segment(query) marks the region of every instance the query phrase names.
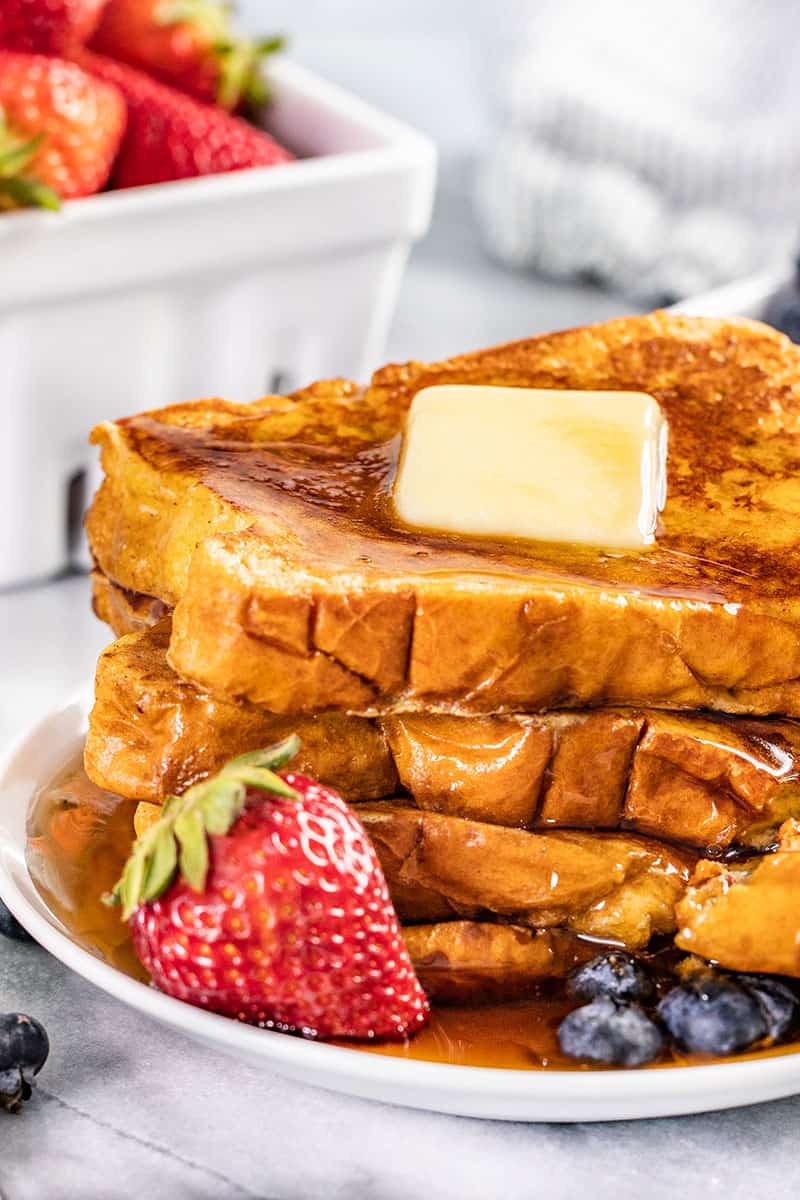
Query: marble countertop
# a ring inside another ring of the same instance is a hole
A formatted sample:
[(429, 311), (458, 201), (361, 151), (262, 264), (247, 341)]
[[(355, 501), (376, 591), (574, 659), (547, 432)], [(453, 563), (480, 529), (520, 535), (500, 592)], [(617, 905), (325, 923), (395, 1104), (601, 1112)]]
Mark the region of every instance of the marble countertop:
[[(299, 1085), (218, 1055), (145, 1019), (71, 974), (39, 947), (0, 941), (0, 1011), (28, 1011), (46, 1023), (53, 1049), (34, 1098), (19, 1117), (0, 1116), (0, 1200), (173, 1200), (255, 1196), (270, 1200), (389, 1200), (425, 1196), (432, 1200), (559, 1199), (591, 1194), (594, 1200), (666, 1200), (682, 1195), (722, 1196), (726, 1200), (794, 1196), (800, 1188), (800, 1156), (797, 1151), (800, 1098), (737, 1111), (679, 1119), (609, 1125), (526, 1126), (446, 1117), (361, 1101)], [(625, 310), (624, 302), (585, 288), (553, 286), (505, 273), (484, 261), (473, 240), (459, 185), (444, 190), (432, 236), (412, 257), (386, 357), (439, 356), (554, 327), (600, 319)], [(107, 633), (90, 614), (87, 579), (75, 576), (42, 586), (0, 595), (0, 744), (90, 675)]]

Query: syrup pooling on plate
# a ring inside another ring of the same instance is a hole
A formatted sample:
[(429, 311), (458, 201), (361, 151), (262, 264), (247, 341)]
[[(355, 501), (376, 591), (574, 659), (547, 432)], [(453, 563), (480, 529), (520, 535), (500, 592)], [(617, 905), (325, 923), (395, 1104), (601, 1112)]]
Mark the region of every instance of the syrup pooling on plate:
[(75, 942), (135, 978), (143, 980), (146, 976), (134, 953), (127, 927), (120, 922), (118, 910), (105, 905), (101, 898), (116, 882), (131, 845), (136, 802), (119, 798), (94, 786), (85, 776), (80, 758), (66, 766), (53, 782), (39, 792), (29, 814), (27, 829), (27, 864), (35, 885), (50, 909), (64, 925)]
[[(127, 927), (121, 923), (118, 910), (103, 905), (102, 896), (113, 885), (130, 850), (136, 801), (122, 799), (96, 787), (86, 777), (80, 760), (74, 760), (37, 795), (29, 816), (27, 863), (35, 885), (48, 906), (77, 944), (135, 979), (146, 980), (146, 976), (133, 951)], [(590, 1069), (561, 1054), (555, 1033), (564, 1015), (583, 1002), (567, 997), (561, 984), (548, 985), (524, 1000), (505, 1004), (436, 1006), (429, 1027), (408, 1042), (366, 1046), (362, 1043), (342, 1043), (368, 1052), (423, 1061), (520, 1070), (583, 1070)], [(647, 957), (657, 975), (668, 976), (676, 951), (668, 948)], [(706, 1057), (692, 1058), (672, 1051), (659, 1065), (664, 1066), (713, 1061)], [(798, 1045), (783, 1045), (759, 1054), (774, 1055), (798, 1051)]]

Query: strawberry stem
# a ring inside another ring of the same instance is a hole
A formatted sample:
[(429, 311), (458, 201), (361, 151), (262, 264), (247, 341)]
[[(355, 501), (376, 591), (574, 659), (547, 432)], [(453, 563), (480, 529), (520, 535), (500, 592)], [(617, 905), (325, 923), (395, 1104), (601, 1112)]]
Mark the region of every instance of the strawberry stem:
[(300, 743), (295, 734), (272, 747), (242, 755), (230, 761), (214, 776), (195, 784), (179, 797), (170, 797), (165, 804), (162, 817), (135, 842), (121, 876), (111, 893), (104, 897), (105, 903), (122, 905), (122, 919), (127, 921), (139, 905), (154, 900), (165, 892), (179, 873), (194, 891), (200, 892), (204, 890), (209, 864), (208, 835), (225, 835), (246, 806), (249, 788), (295, 800), (298, 795), (276, 772), (297, 753)]
[(191, 25), (201, 31), (212, 41), (228, 37), (230, 29), (230, 11), (229, 6), (205, 0), (163, 0), (154, 13), (156, 23), (163, 26), (183, 24)]
[(207, 41), (216, 57), (219, 72), (216, 100), (219, 105), (229, 111), (234, 111), (244, 102), (249, 107), (256, 108), (265, 104), (271, 95), (263, 70), (263, 59), (285, 48), (285, 38), (278, 36), (251, 41), (236, 34), (231, 25), (230, 5), (209, 0), (162, 0), (156, 11), (156, 20), (161, 26), (189, 25), (200, 32)]
[(256, 50), (261, 57), (265, 56), (283, 51), (286, 47), (286, 38), (281, 35), (276, 35), (271, 37), (258, 40), (255, 44)]
[(219, 80), (217, 90), (217, 103), (231, 112), (244, 102), (249, 110), (256, 110), (267, 104), (271, 98), (271, 92), (264, 68), (264, 60), (267, 56), (283, 50), (286, 44), (285, 37), (276, 36), (253, 43), (245, 41), (219, 42), (216, 47), (219, 63)]
[(34, 207), (57, 211), (61, 206), (61, 199), (55, 191), (37, 180), (20, 177), (11, 177), (7, 178), (0, 176), (0, 208), (4, 207), (3, 202), (6, 198), (9, 202), (8, 207), (15, 208)]
[(20, 137), (7, 124), (4, 111), (0, 106), (0, 209), (23, 207), (40, 207), (57, 211), (61, 205), (60, 197), (53, 189), (36, 179), (21, 174), (30, 164), (45, 141), (45, 135), (41, 133), (31, 138)]
[(21, 140), (16, 138), (8, 132), (7, 127), (0, 126), (0, 175), (5, 177), (15, 175), (27, 166), (44, 141), (44, 134), (40, 134), (29, 140)]

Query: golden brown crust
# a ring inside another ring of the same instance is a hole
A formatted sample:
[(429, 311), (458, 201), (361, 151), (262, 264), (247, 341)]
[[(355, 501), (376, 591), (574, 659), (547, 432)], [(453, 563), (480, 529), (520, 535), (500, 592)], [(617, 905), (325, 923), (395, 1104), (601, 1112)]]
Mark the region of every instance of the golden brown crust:
[(403, 927), (403, 935), (420, 982), (430, 998), (439, 1003), (469, 1003), (508, 1000), (529, 996), (536, 985), (551, 980), (565, 978), (574, 968), (597, 954), (598, 946), (561, 929), (537, 930), (518, 926), (468, 921), (441, 922)]
[(101, 654), (96, 673), (96, 702), (91, 715), (85, 757), (88, 774), (98, 786), (128, 797), (161, 803), (167, 794), (179, 792), (238, 753), (264, 746), (294, 731), (302, 738), (300, 768), (334, 786), (350, 801), (380, 799), (405, 790), (421, 808), (508, 826), (628, 829), (701, 847), (724, 849), (733, 844), (768, 845), (783, 818), (800, 812), (800, 727), (790, 721), (715, 718), (646, 710), (611, 710), (472, 718), (414, 714), (373, 720), (336, 714), (313, 717), (277, 717), (253, 706), (208, 696), (178, 678), (167, 665), (168, 621), (150, 631), (121, 639)]
[(734, 970), (769, 973), (800, 977), (800, 828), (796, 822), (788, 822), (783, 831), (778, 850), (742, 865), (729, 867), (718, 863), (700, 862), (686, 894), (676, 907), (678, 930), (676, 941), (681, 948)]
[[(800, 350), (765, 325), (654, 314), (546, 336), (429, 366), (384, 367), (364, 393), (342, 381), (319, 384), (292, 398), (270, 398), (251, 406), (214, 401), (176, 407), (96, 429), (107, 477), (87, 522), (100, 568), (130, 590), (150, 593), (176, 609), (169, 659), (181, 674), (222, 695), (244, 697), (280, 712), (338, 709), (365, 713), (422, 709), (468, 713), (606, 704), (708, 707), (733, 712), (800, 714), (800, 543), (795, 535), (800, 501)], [(387, 519), (386, 493), (403, 416), (416, 389), (453, 381), (582, 388), (625, 388), (651, 391), (667, 411), (670, 427), (669, 496), (656, 549), (643, 555), (610, 556), (573, 546), (483, 544), (431, 534), (408, 535)]]
[(413, 797), (420, 808), (510, 826), (529, 827), (539, 823), (540, 802), (558, 734), (556, 719), (510, 716), (470, 718), (409, 714), (380, 720), (403, 789)]
[(128, 591), (116, 585), (96, 568), (91, 573), (92, 601), (93, 610), (98, 619), (107, 624), (118, 638), (130, 633), (146, 631), (168, 614), (168, 610), (162, 602), (148, 595)]
[(83, 757), (88, 776), (98, 785), (129, 798), (162, 802), (167, 795), (178, 793), (240, 753), (270, 745), (299, 730), (302, 743), (295, 769), (312, 775), (325, 784), (341, 788), (350, 799), (371, 799), (391, 794), (398, 786), (396, 771), (380, 730), (368, 719), (347, 717), (336, 713), (299, 719), (277, 716), (251, 706), (231, 703), (200, 692), (174, 675), (167, 667), (165, 656), (169, 637), (169, 619), (164, 620), (143, 634), (130, 634), (109, 646), (98, 659), (94, 703)]
[(379, 857), (397, 913), (403, 922), (434, 922), (454, 919), (499, 920), (536, 928), (565, 927), (572, 932), (638, 949), (645, 947), (656, 933), (670, 933), (675, 928), (674, 907), (684, 889), (696, 859), (691, 853), (640, 837), (575, 831), (537, 833), (495, 826), (383, 802), (355, 806)]

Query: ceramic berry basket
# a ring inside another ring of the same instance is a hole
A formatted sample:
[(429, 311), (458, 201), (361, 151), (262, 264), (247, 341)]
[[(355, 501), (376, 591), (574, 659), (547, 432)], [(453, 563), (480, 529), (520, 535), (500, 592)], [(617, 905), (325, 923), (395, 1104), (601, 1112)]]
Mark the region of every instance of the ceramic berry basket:
[(435, 179), (435, 151), (429, 140), (290, 62), (269, 68), (276, 97), (265, 123), (301, 160), (287, 165), (105, 194), (67, 204), (60, 213), (26, 212), (1, 215), (0, 357), (4, 387), (0, 402), (0, 587), (46, 577), (65, 568), (78, 550), (75, 530), (96, 469), (86, 434), (96, 422), (176, 401), (215, 395), (246, 401), (328, 375), (362, 378), (378, 363), (410, 246), (429, 226)]

